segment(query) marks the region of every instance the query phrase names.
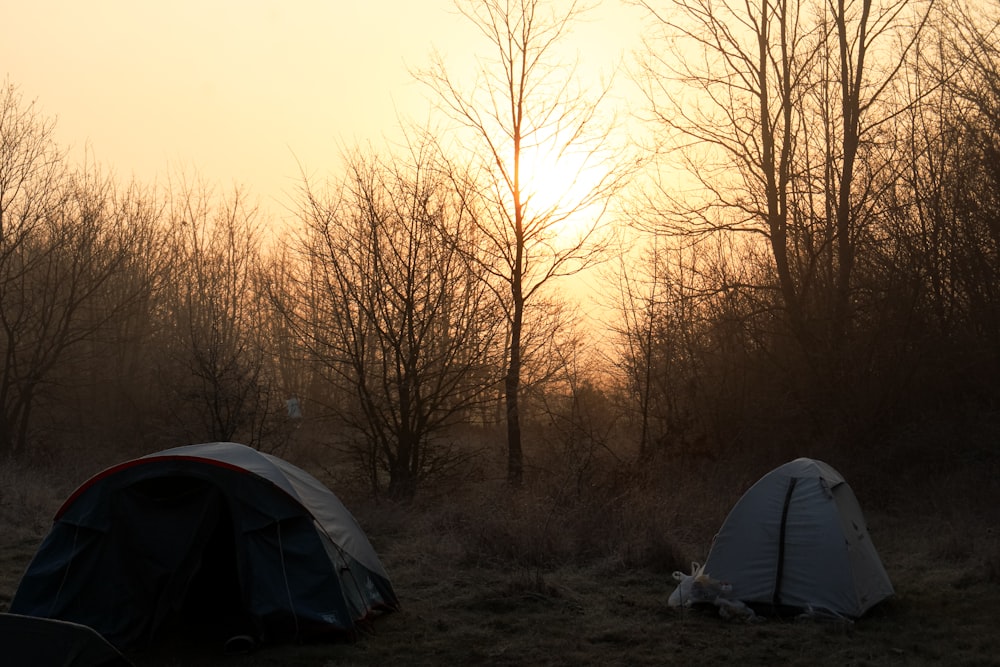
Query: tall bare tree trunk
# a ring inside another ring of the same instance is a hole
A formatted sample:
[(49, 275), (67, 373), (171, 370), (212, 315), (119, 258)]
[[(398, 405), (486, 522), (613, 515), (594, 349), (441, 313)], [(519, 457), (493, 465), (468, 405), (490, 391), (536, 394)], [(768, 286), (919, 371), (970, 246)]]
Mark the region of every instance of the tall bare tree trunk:
[(508, 483), (515, 487), (520, 486), (523, 481), (523, 457), (519, 401), (521, 370), (521, 342), (523, 323), (524, 300), (520, 287), (520, 280), (512, 281), (513, 310), (512, 314), (510, 346), (507, 372), (505, 377), (506, 417), (508, 456)]
[[(444, 110), (468, 132), (474, 158), (483, 175), (472, 215), (484, 241), (474, 260), (486, 266), (486, 273), (510, 290), (511, 303), (505, 303), (510, 329), (504, 383), (509, 485), (521, 485), (524, 471), (520, 406), (522, 364), (527, 364), (522, 347), (527, 302), (551, 280), (576, 273), (599, 261), (608, 242), (600, 231), (600, 220), (609, 202), (635, 170), (636, 160), (611, 141), (614, 123), (597, 117), (598, 104), (606, 98), (608, 87), (587, 96), (572, 75), (574, 64), (559, 62), (558, 47), (587, 7), (577, 3), (553, 3), (542, 0), (454, 0), (457, 8), (484, 37), (488, 50), (475, 83), (466, 91), (450, 75), (439, 57), (428, 70), (417, 74), (440, 98)], [(534, 152), (536, 158), (552, 159), (544, 168), (559, 169), (558, 162), (572, 155), (590, 168), (599, 167), (604, 172), (588, 193), (576, 194), (570, 184), (564, 191), (533, 198), (532, 189), (540, 184), (524, 182), (521, 167), (532, 158), (522, 152)], [(559, 228), (563, 222), (587, 215), (569, 239)]]

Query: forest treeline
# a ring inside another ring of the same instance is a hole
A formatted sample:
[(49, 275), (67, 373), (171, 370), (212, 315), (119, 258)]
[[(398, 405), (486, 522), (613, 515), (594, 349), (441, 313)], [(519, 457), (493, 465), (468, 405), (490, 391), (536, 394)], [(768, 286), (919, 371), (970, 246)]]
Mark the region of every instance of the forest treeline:
[[(996, 8), (941, 0), (797, 0), (756, 4), (694, 0), (637, 3), (648, 16), (629, 78), (644, 94), (642, 136), (618, 146), (609, 88), (578, 86), (557, 49), (587, 8), (537, 0), (456, 2), (489, 49), (478, 78), (463, 81), (436, 59), (415, 75), (438, 103), (439, 125), (408, 129), (406, 145), (382, 152), (362, 147), (345, 151), (342, 171), (323, 183), (303, 179), (291, 224), (279, 229), (245, 189), (222, 192), (192, 176), (173, 176), (165, 186), (123, 181), (97, 164), (73, 164), (53, 138), (53, 123), (9, 81), (0, 95), (0, 458), (40, 463), (78, 451), (136, 455), (187, 442), (235, 440), (272, 452), (319, 445), (373, 494), (406, 500), (442, 480), (479, 474), (502, 458), (511, 485), (558, 460), (582, 481), (609, 461), (628, 466), (662, 457), (714, 457), (813, 442), (856, 456), (928, 415), (996, 414), (1000, 392), (1000, 39)], [(584, 192), (538, 193), (522, 177), (527, 159), (540, 150), (574, 158), (579, 174), (601, 171)], [(562, 293), (573, 274), (600, 271), (606, 321), (595, 339)]]

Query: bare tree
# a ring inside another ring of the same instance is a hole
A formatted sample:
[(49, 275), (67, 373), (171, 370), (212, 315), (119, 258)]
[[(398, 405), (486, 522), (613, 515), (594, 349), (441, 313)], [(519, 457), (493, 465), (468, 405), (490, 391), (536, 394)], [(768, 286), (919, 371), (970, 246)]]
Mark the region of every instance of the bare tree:
[(174, 398), (175, 424), (189, 439), (227, 441), (238, 437), (258, 447), (270, 414), (276, 407), (262, 338), (263, 296), (257, 284), (263, 230), (256, 208), (242, 190), (236, 189), (228, 199), (215, 198), (207, 187), (182, 185), (171, 194), (168, 216), (171, 233), (172, 272), (165, 296), (161, 332), (164, 349), (170, 350), (170, 366), (163, 370), (172, 377), (176, 391)]
[(652, 42), (644, 67), (647, 92), (656, 119), (672, 134), (674, 154), (701, 188), (701, 201), (693, 202), (690, 193), (663, 192), (669, 208), (682, 212), (672, 227), (682, 233), (747, 233), (760, 236), (769, 251), (781, 299), (795, 333), (806, 350), (818, 344), (837, 346), (849, 329), (854, 294), (852, 280), (857, 257), (868, 238), (868, 230), (881, 213), (881, 195), (894, 178), (885, 171), (899, 168), (882, 141), (885, 124), (900, 112), (899, 100), (891, 99), (892, 86), (927, 18), (932, 0), (763, 0), (757, 3), (674, 0), (662, 11), (650, 2), (642, 2), (663, 29), (664, 41)]
[[(93, 441), (96, 450), (118, 447), (134, 447), (149, 435), (150, 416), (161, 403), (164, 384), (151, 369), (150, 359), (155, 359), (153, 335), (157, 328), (157, 299), (165, 279), (168, 253), (162, 218), (162, 204), (151, 190), (134, 181), (122, 185), (111, 176), (104, 176), (95, 166), (75, 176), (77, 194), (84, 207), (72, 224), (79, 231), (91, 224), (81, 220), (100, 221), (102, 246), (89, 251), (105, 254), (104, 262), (111, 262), (96, 289), (80, 304), (77, 327), (81, 334), (80, 341), (68, 348), (54, 370), (44, 405), (45, 422), (50, 428), (47, 439), (52, 445), (66, 444), (78, 449)], [(58, 436), (72, 434), (67, 442)], [(72, 252), (81, 254), (79, 246)]]
[(1000, 27), (1000, 13), (994, 5), (956, 5), (943, 56), (954, 72), (941, 72), (937, 78), (944, 80), (945, 96), (955, 101), (955, 113), (946, 118), (954, 140), (948, 147), (955, 161), (946, 177), (952, 184), (955, 223), (948, 252), (956, 261), (948, 282), (957, 287), (968, 328), (978, 340), (978, 348), (985, 349), (993, 367), (1000, 366), (1000, 273)]
[(290, 322), (317, 364), (322, 367), (331, 389), (328, 407), (361, 439), (348, 444), (366, 469), (373, 492), (380, 493), (387, 475), (386, 494), (397, 500), (411, 499), (423, 481), (459, 463), (464, 456), (447, 442), (448, 428), (468, 419), (470, 410), (489, 397), (496, 380), (498, 337), (502, 335), (503, 318), (478, 264), (468, 262), (474, 239), (465, 200), (435, 166), (431, 145), (415, 144), (408, 153), (385, 160), (356, 152), (348, 156), (346, 177), (326, 192), (305, 185), (303, 217), (307, 231), (300, 246), (302, 271), (293, 287), (296, 299), (284, 306)]
[(740, 414), (744, 403), (742, 387), (747, 371), (746, 351), (755, 345), (747, 332), (754, 326), (764, 328), (754, 300), (758, 278), (751, 278), (753, 262), (732, 262), (736, 253), (723, 238), (710, 238), (691, 244), (655, 235), (644, 253), (621, 265), (615, 306), (622, 315), (612, 328), (615, 335), (615, 363), (624, 385), (627, 415), (637, 424), (639, 459), (663, 455), (706, 456), (710, 448), (732, 439), (731, 420), (723, 413)]
[(53, 382), (72, 376), (65, 367), (74, 352), (78, 352), (120, 313), (145, 296), (150, 284), (141, 282), (122, 284), (119, 279), (135, 265), (136, 256), (132, 246), (148, 235), (151, 221), (142, 193), (121, 190), (92, 166), (70, 170), (51, 136), (53, 125), (30, 106), (24, 106), (17, 90), (8, 84), (0, 93), (0, 305), (0, 455), (22, 455), (28, 450), (36, 405), (53, 389)]
[[(435, 55), (429, 68), (416, 74), (430, 88), (444, 113), (459, 124), (461, 151), (481, 169), (477, 193), (481, 204), (471, 208), (483, 244), (476, 257), (507, 287), (508, 331), (505, 388), (509, 484), (519, 486), (524, 478), (520, 405), (526, 304), (554, 279), (579, 272), (599, 260), (607, 239), (602, 221), (612, 197), (621, 187), (634, 167), (612, 141), (611, 123), (601, 115), (609, 87), (590, 92), (578, 83), (575, 63), (565, 63), (559, 51), (574, 25), (589, 9), (578, 2), (551, 3), (540, 0), (456, 0), (456, 6), (482, 38), (489, 55), (478, 61), (477, 78), (468, 83), (448, 70), (442, 57)], [(572, 181), (597, 172), (588, 191), (580, 192), (567, 182), (562, 192), (540, 193), (526, 177), (529, 163), (541, 159), (541, 169), (556, 169), (568, 162), (576, 172)], [(575, 232), (566, 232), (567, 221), (574, 221)]]
[(616, 306), (622, 316), (620, 322), (612, 327), (616, 336), (617, 366), (624, 377), (625, 391), (636, 411), (639, 424), (638, 451), (640, 458), (645, 458), (654, 451), (653, 442), (659, 439), (656, 431), (665, 427), (655, 424), (660, 413), (656, 404), (665, 397), (655, 389), (657, 379), (663, 380), (669, 372), (659, 357), (671, 345), (666, 336), (680, 336), (679, 331), (665, 331), (670, 286), (668, 276), (663, 275), (666, 264), (662, 256), (664, 251), (657, 243), (655, 235), (647, 253), (637, 261), (634, 257), (622, 261), (617, 281), (619, 293), (616, 297)]
[[(917, 349), (933, 349), (922, 363), (901, 363), (907, 375), (920, 374), (912, 383), (928, 385), (927, 374), (963, 387), (951, 393), (957, 396), (967, 392), (991, 395), (1000, 358), (1000, 212), (1000, 38), (997, 7), (982, 4), (954, 2), (940, 7), (938, 31), (922, 40), (908, 84), (909, 95), (920, 102), (907, 117), (907, 132), (900, 133), (909, 154), (907, 174), (892, 198), (898, 212), (892, 221), (892, 241), (883, 251), (880, 264), (893, 268), (894, 301), (906, 307), (887, 308), (900, 323), (898, 336)], [(960, 381), (954, 374), (960, 367)]]

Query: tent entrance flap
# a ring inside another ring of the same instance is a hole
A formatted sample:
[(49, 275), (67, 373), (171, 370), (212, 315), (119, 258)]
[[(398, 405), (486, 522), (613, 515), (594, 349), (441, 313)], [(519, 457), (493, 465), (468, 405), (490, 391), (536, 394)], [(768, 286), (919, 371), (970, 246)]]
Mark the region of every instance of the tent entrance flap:
[(113, 531), (120, 539), (121, 560), (128, 571), (133, 590), (142, 592), (141, 606), (148, 613), (135, 613), (134, 619), (145, 619), (147, 625), (129, 634), (148, 641), (167, 628), (179, 625), (200, 635), (224, 633), (220, 626), (234, 623), (242, 606), (232, 514), (223, 491), (213, 482), (193, 476), (168, 476), (141, 480), (121, 490)]
[(240, 578), (242, 559), (237, 550), (234, 525), (230, 509), (223, 503), (207, 538), (201, 545), (200, 553), (192, 554), (195, 568), (186, 590), (171, 620), (170, 626), (179, 626), (185, 631), (205, 640), (222, 641), (240, 634), (249, 634), (253, 626), (247, 613)]

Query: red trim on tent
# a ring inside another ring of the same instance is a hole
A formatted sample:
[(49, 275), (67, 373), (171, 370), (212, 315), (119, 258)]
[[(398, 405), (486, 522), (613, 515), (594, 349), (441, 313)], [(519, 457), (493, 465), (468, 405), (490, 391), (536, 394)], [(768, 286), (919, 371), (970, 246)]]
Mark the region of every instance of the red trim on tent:
[[(94, 475), (77, 488), (64, 502), (56, 513), (53, 520), (57, 521), (83, 493), (99, 482), (128, 468), (155, 462), (176, 460), (181, 461), (191, 461), (203, 463), (255, 476), (259, 479), (264, 479), (252, 471), (237, 465), (209, 458), (202, 457), (177, 455), (155, 456), (143, 457), (127, 461), (108, 468)], [(287, 495), (285, 491), (269, 480), (263, 480), (270, 483)]]

